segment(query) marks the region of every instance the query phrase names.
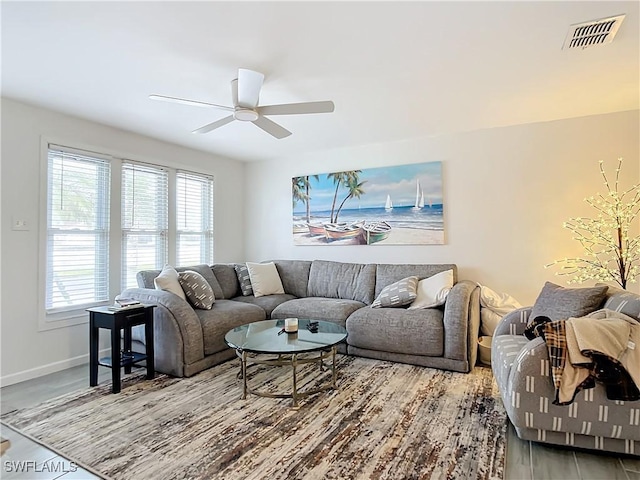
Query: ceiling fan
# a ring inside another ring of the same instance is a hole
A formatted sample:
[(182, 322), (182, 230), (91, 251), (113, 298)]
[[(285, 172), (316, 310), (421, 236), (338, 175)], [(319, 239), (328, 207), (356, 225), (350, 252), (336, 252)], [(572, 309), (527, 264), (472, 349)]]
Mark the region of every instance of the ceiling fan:
[(260, 92), (264, 79), (264, 74), (247, 69), (239, 69), (237, 78), (231, 81), (232, 99), (233, 107), (155, 94), (149, 96), (150, 99), (173, 102), (188, 105), (221, 109), (232, 112), (233, 114), (194, 130), (193, 133), (202, 134), (207, 133), (223, 126), (235, 120), (251, 122), (277, 139), (282, 139), (292, 134), (291, 132), (266, 117), (268, 115), (280, 115), (330, 113), (334, 111), (334, 103), (330, 101), (309, 102), (273, 105), (258, 106)]

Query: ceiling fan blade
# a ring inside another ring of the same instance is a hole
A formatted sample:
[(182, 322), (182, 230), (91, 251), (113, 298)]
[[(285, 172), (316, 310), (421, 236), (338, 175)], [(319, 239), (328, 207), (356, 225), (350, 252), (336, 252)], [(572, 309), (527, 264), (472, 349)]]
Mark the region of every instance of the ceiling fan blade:
[(211, 107), (225, 110), (230, 111), (235, 110), (231, 107), (191, 100), (168, 96), (153, 94), (148, 96), (150, 99), (182, 104), (203, 107)]
[(193, 131), (192, 133), (201, 134), (207, 133), (213, 130), (223, 126), (229, 123), (234, 120), (234, 116), (232, 115), (227, 117), (226, 117), (209, 124), (208, 124)]
[(266, 132), (278, 139), (284, 138), (292, 134), (292, 133), (276, 123), (266, 118), (267, 117), (260, 116), (258, 119), (252, 122), (257, 126), (262, 129)]
[(238, 105), (247, 108), (254, 108), (258, 105), (260, 91), (264, 80), (264, 75), (258, 72), (246, 69), (239, 69), (237, 85)]
[(278, 115), (301, 114), (330, 113), (334, 111), (335, 107), (333, 101), (322, 101), (318, 102), (311, 102), (263, 106), (255, 108), (257, 112), (262, 115)]

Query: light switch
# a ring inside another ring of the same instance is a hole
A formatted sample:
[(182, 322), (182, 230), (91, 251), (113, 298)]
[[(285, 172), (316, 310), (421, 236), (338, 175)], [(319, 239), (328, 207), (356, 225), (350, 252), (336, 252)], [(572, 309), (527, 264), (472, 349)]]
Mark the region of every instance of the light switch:
[(26, 219), (12, 218), (12, 230), (17, 231), (28, 231), (29, 229), (29, 225)]

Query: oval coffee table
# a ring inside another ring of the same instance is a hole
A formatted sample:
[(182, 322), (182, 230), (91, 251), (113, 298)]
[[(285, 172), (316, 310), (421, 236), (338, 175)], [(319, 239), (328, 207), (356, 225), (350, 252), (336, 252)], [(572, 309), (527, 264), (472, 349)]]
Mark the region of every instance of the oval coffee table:
[[(298, 319), (299, 328), (297, 333), (284, 333), (284, 319), (274, 319), (247, 324), (234, 328), (225, 334), (225, 340), (228, 346), (235, 349), (237, 354), (241, 361), (241, 375), (243, 379), (243, 388), (242, 399), (246, 399), (247, 392), (259, 396), (275, 398), (292, 398), (293, 407), (298, 407), (298, 399), (326, 390), (336, 388), (336, 372), (335, 363), (336, 345), (344, 341), (348, 337), (345, 328), (328, 321), (305, 319)], [(293, 384), (292, 393), (282, 394), (276, 394), (250, 389), (247, 384), (247, 377), (246, 373), (248, 363), (275, 366), (292, 366)], [(331, 383), (311, 390), (299, 392), (297, 388), (296, 370), (299, 365), (310, 363), (320, 363), (320, 369), (324, 369), (323, 361), (331, 356)], [(317, 322), (318, 327), (317, 332), (313, 332), (308, 329), (309, 322)], [(265, 355), (277, 355), (277, 358), (261, 358)]]

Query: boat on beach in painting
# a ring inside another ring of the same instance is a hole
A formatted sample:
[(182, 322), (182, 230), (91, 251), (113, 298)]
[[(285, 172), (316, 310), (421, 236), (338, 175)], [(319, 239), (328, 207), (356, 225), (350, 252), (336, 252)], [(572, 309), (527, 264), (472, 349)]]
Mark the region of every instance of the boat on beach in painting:
[(355, 238), (361, 234), (363, 222), (356, 222), (354, 223), (325, 223), (324, 227), (326, 234), (327, 239), (332, 240), (344, 239), (351, 238)]
[(386, 239), (389, 235), (392, 227), (386, 222), (382, 221), (378, 221), (376, 222), (365, 222), (362, 227), (362, 234), (365, 244), (370, 245), (374, 243), (379, 242)]
[(304, 223), (298, 222), (293, 224), (293, 232), (294, 234), (301, 233), (307, 233), (309, 229), (308, 228), (307, 223)]
[(321, 236), (325, 237), (326, 235), (325, 226), (322, 224), (310, 224), (312, 223), (308, 224), (308, 231), (311, 236)]

